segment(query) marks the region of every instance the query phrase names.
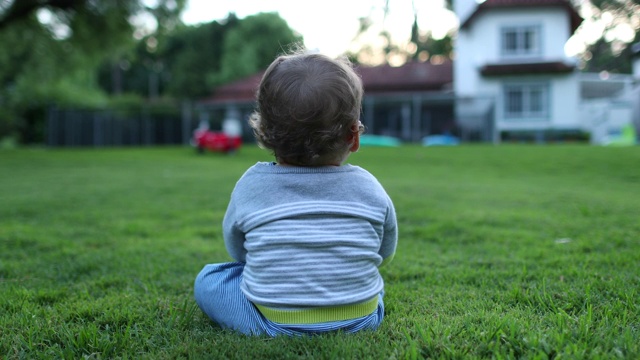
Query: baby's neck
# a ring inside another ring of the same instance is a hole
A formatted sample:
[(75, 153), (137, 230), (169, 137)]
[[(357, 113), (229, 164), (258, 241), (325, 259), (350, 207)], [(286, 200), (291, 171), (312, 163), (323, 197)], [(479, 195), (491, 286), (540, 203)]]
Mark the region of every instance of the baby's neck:
[(304, 165), (295, 165), (289, 164), (285, 162), (279, 161), (278, 161), (275, 163), (279, 166), (290, 166), (309, 167), (313, 167), (332, 166), (340, 166), (343, 164), (339, 163), (330, 163), (324, 164)]
[(352, 151), (348, 151), (342, 156), (335, 157), (333, 160), (328, 160), (325, 162), (314, 164), (305, 165), (303, 164), (290, 164), (280, 158), (276, 158), (277, 165), (284, 166), (290, 166), (311, 167), (334, 166), (340, 166), (344, 164), (348, 158)]

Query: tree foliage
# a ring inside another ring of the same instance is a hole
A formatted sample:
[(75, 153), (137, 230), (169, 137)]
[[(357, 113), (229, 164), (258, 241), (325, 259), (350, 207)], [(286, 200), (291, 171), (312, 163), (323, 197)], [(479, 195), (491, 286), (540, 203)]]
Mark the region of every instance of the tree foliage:
[[(596, 72), (603, 71), (622, 73), (631, 73), (631, 45), (636, 42), (640, 41), (640, 0), (590, 0), (590, 2), (582, 6), (590, 6), (592, 10), (592, 20), (601, 21), (604, 25), (604, 30), (598, 40), (592, 44), (589, 44), (586, 50), (581, 56), (585, 63), (584, 71)], [(624, 28), (631, 29), (635, 34), (632, 39), (622, 39), (615, 34)]]
[[(0, 0), (0, 47), (11, 51), (0, 51), (0, 140), (8, 135), (26, 142), (39, 142), (43, 140), (44, 117), (48, 106), (103, 107), (116, 103), (135, 103), (143, 99), (173, 98), (177, 99), (202, 97), (210, 94), (214, 86), (255, 73), (268, 65), (280, 49), (302, 40), (278, 14), (260, 14), (240, 20), (231, 13), (226, 20), (193, 26), (181, 24), (179, 16), (187, 0), (157, 0), (152, 7), (142, 0)], [(136, 27), (135, 18), (142, 15), (151, 16), (157, 26), (143, 29)]]
[[(215, 87), (253, 74), (267, 67), (273, 60), (276, 55), (291, 46), (302, 42), (302, 38), (289, 28), (285, 20), (275, 13), (261, 13), (241, 19), (230, 13), (226, 19), (193, 26), (180, 25), (169, 34), (152, 34), (139, 42), (131, 62), (125, 57), (116, 60), (114, 64), (106, 64), (101, 70), (101, 85), (111, 93), (130, 92), (149, 97), (158, 96), (195, 99), (210, 95)], [(119, 92), (113, 79), (123, 79)], [(124, 72), (119, 76), (114, 76), (114, 72)], [(156, 46), (148, 46), (151, 42)], [(152, 90), (151, 86), (158, 87)]]
[(136, 45), (133, 36), (134, 26), (130, 21), (132, 17), (145, 13), (156, 16), (159, 31), (175, 22), (186, 0), (159, 0), (154, 7), (145, 6), (143, 0), (116, 0), (110, 1), (86, 0), (4, 0), (0, 3), (0, 48), (12, 51), (0, 51), (0, 139), (7, 136), (18, 138), (24, 142), (39, 142), (43, 140), (44, 117), (46, 109), (53, 104), (60, 106), (96, 107), (106, 105), (109, 99), (99, 85), (97, 71), (103, 62), (112, 57), (127, 53)]
[(63, 105), (95, 106), (105, 101), (104, 95), (98, 88), (92, 70), (96, 59), (76, 49), (70, 40), (54, 40), (48, 30), (33, 18), (27, 18), (13, 24), (0, 32), (0, 47), (12, 50), (0, 52), (0, 138), (9, 134), (28, 142), (37, 141), (42, 138), (42, 128), (44, 109), (50, 104), (55, 103)]
[(451, 58), (454, 50), (453, 47), (453, 40), (451, 34), (447, 34), (443, 37), (439, 39), (434, 38), (431, 32), (421, 33), (418, 26), (417, 17), (414, 17), (414, 21), (413, 23), (410, 42), (414, 45), (415, 50), (411, 56), (413, 60), (418, 60), (423, 61), (430, 60), (434, 61), (437, 57), (444, 58)]
[(249, 16), (240, 21), (237, 26), (230, 29), (224, 36), (220, 72), (210, 77), (211, 84), (215, 86), (250, 75), (267, 67), (279, 53), (284, 53), (291, 47), (302, 42), (302, 37), (294, 32), (282, 18), (276, 13), (262, 13), (255, 15)]
[(166, 90), (171, 96), (176, 97), (196, 98), (208, 95), (212, 92), (212, 87), (208, 78), (221, 71), (222, 45), (226, 33), (238, 25), (239, 20), (234, 14), (230, 14), (225, 21), (217, 22), (216, 21), (192, 27), (184, 27), (167, 37), (160, 55), (166, 65), (169, 76)]
[[(449, 33), (441, 38), (434, 37), (432, 32), (420, 29), (418, 23), (418, 14), (414, 0), (413, 2), (414, 14), (413, 22), (409, 23), (411, 27), (406, 29), (411, 31), (411, 38), (407, 41), (393, 39), (389, 31), (385, 29), (380, 30), (371, 15), (359, 19), (360, 26), (357, 34), (353, 41), (355, 43), (362, 42), (365, 36), (378, 30), (377, 37), (383, 45), (379, 48), (374, 48), (368, 44), (361, 44), (357, 51), (346, 53), (353, 62), (371, 65), (376, 65), (380, 63), (388, 63), (394, 65), (400, 65), (409, 61), (441, 61), (452, 56), (453, 50), (453, 33)], [(452, 10), (452, 0), (445, 0), (444, 5), (446, 9)], [(389, 1), (387, 0), (383, 9), (385, 19), (389, 10)]]
[(164, 34), (151, 34), (138, 42), (133, 52), (114, 58), (112, 62), (104, 64), (100, 71), (100, 82), (102, 87), (113, 95), (132, 93), (145, 98), (171, 97), (180, 98), (197, 98), (210, 93), (212, 89), (206, 78), (220, 71), (220, 63), (224, 34), (231, 28), (237, 25), (238, 19), (231, 13), (226, 20), (219, 22), (215, 21), (194, 26), (179, 25), (172, 32)]
[[(604, 37), (600, 37), (596, 42), (588, 46), (586, 51), (581, 55), (584, 61), (584, 67), (581, 71), (588, 72), (600, 72), (605, 71), (613, 73), (632, 73), (631, 57), (632, 58), (631, 44), (622, 44), (618, 41), (607, 41)], [(640, 33), (636, 33), (635, 41), (640, 41), (639, 37)]]

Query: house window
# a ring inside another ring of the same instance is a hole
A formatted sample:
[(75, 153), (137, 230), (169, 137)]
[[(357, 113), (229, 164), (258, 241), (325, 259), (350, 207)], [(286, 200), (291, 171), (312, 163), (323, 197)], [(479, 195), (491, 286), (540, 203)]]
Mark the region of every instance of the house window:
[(530, 84), (510, 84), (504, 86), (504, 110), (505, 118), (520, 119), (536, 119), (547, 118), (549, 106), (549, 88), (548, 84), (538, 83)]
[(539, 55), (541, 47), (540, 44), (540, 26), (537, 26), (511, 26), (502, 28), (502, 54), (505, 56), (522, 56)]

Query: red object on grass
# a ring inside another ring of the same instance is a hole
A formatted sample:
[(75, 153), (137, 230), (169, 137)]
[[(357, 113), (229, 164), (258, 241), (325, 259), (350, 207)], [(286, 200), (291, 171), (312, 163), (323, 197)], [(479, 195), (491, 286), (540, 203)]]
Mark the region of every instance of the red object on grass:
[(207, 130), (196, 130), (194, 133), (194, 137), (193, 141), (199, 152), (203, 152), (207, 150), (215, 152), (221, 152), (228, 153), (237, 150), (242, 144), (242, 140), (240, 136), (230, 136), (222, 132), (215, 132)]

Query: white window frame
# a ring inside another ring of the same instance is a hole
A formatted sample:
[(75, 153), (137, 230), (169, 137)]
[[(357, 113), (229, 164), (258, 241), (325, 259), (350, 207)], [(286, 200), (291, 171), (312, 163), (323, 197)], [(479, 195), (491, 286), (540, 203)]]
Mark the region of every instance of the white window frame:
[[(542, 26), (538, 24), (530, 25), (513, 25), (501, 27), (500, 34), (500, 43), (501, 55), (504, 57), (522, 57), (541, 56), (542, 41)], [(513, 48), (508, 48), (507, 46), (509, 42), (506, 38), (510, 35), (512, 35), (514, 44)]]
[[(551, 101), (550, 86), (549, 82), (524, 82), (522, 83), (509, 83), (503, 84), (502, 98), (504, 118), (508, 120), (548, 120), (550, 112)], [(519, 100), (517, 94), (521, 94)]]

